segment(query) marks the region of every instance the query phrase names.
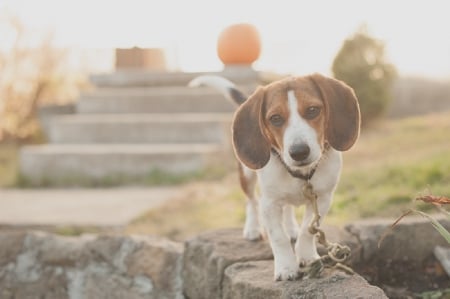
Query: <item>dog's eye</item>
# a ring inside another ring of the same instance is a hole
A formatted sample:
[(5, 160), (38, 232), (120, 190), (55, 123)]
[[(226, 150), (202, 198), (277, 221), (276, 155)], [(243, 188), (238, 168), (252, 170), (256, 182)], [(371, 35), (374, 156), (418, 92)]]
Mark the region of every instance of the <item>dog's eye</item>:
[(284, 124), (284, 120), (282, 116), (277, 114), (273, 114), (275, 115), (272, 115), (269, 119), (272, 125), (277, 126), (275, 127), (280, 127)]
[(306, 109), (305, 116), (306, 119), (313, 119), (317, 117), (320, 113), (321, 112), (321, 108), (316, 106), (311, 106)]

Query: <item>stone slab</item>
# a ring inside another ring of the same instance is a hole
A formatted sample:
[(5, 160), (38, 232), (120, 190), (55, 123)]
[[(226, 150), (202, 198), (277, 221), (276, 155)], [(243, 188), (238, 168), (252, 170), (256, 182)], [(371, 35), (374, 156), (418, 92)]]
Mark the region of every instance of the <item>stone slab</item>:
[(234, 264), (226, 269), (223, 284), (223, 299), (274, 299), (309, 298), (320, 299), (324, 298), (349, 299), (359, 298), (376, 299), (388, 298), (380, 288), (371, 285), (359, 275), (349, 275), (338, 272), (331, 272), (325, 273), (323, 277), (319, 279), (308, 279), (296, 281), (290, 281), (274, 282), (273, 277), (273, 261), (252, 261), (250, 262), (238, 263)]
[(257, 260), (264, 260), (273, 259), (269, 243), (261, 241), (254, 242), (246, 240), (242, 237), (242, 229), (223, 229), (202, 234), (190, 240), (185, 243), (183, 275), (184, 285), (184, 293), (188, 299), (198, 299), (221, 298), (222, 294), (222, 283), (224, 276), (225, 269), (232, 264), (239, 262)]
[(221, 144), (229, 143), (230, 137), (232, 113), (209, 113), (201, 114), (194, 114), (81, 114), (66, 116), (61, 116), (53, 118), (49, 127), (48, 138), (51, 143), (62, 144), (94, 144), (117, 143), (140, 144), (196, 143)]
[[(435, 291), (439, 289), (445, 289), (450, 286), (448, 277), (433, 253), (435, 246), (448, 246), (446, 240), (438, 233), (427, 219), (412, 216), (403, 218), (393, 229), (390, 228), (395, 219), (370, 219), (354, 222), (346, 227), (359, 242), (360, 246), (352, 252), (352, 268), (371, 283), (381, 286), (390, 298), (405, 298), (415, 293), (421, 293), (425, 291)], [(444, 227), (450, 229), (450, 220), (436, 216)], [(381, 236), (385, 236), (384, 240), (380, 244)]]
[(127, 184), (144, 179), (156, 171), (174, 175), (182, 175), (202, 170), (214, 163), (215, 158), (222, 157), (223, 148), (216, 145), (200, 145), (196, 144), (184, 145), (174, 144), (170, 145), (126, 144), (84, 144), (80, 145), (74, 144), (50, 144), (46, 145), (22, 147), (19, 154), (21, 175), (29, 184), (34, 185), (50, 184), (55, 185), (71, 185), (80, 186), (95, 183), (122, 182)]
[[(90, 235), (84, 235), (80, 237), (64, 237), (40, 232), (16, 233), (0, 232), (0, 239), (15, 240), (20, 244), (20, 249), (9, 253), (0, 268), (0, 299), (26, 299), (37, 298), (60, 299), (68, 298), (73, 299), (117, 299), (121, 298), (140, 299), (183, 299), (182, 292), (181, 270), (182, 262), (182, 244), (155, 237), (120, 236), (104, 235), (100, 236)], [(4, 252), (11, 243), (2, 243), (0, 245), (0, 257), (4, 260)]]
[[(446, 241), (435, 229), (428, 220), (421, 217), (410, 216), (404, 218), (392, 229), (389, 228), (395, 220), (381, 219), (373, 219), (356, 221), (346, 226), (346, 230), (356, 237), (362, 245), (359, 260), (362, 263), (375, 260), (394, 261), (401, 261), (413, 260), (419, 264), (433, 254), (434, 247), (447, 245)], [(435, 216), (445, 228), (450, 229), (450, 219), (440, 216)], [(379, 247), (380, 238), (385, 235), (385, 236)]]
[(167, 87), (153, 87), (149, 88), (102, 88), (83, 93), (76, 104), (76, 111), (79, 113), (117, 113), (121, 114), (126, 113), (201, 113), (226, 112), (231, 113), (237, 108), (236, 105), (226, 98), (219, 92), (211, 88)]
[(51, 124), (51, 119), (56, 116), (72, 114), (76, 112), (76, 103), (69, 103), (67, 104), (53, 104), (43, 105), (39, 107), (37, 113), (40, 124), (44, 134), (48, 134)]
[(129, 70), (117, 71), (111, 74), (95, 74), (90, 77), (90, 81), (97, 87), (125, 87), (148, 86), (185, 86), (194, 78), (200, 75), (210, 74), (223, 76), (237, 83), (253, 83), (259, 80), (259, 74), (250, 67), (246, 66), (230, 66), (220, 72), (168, 72), (146, 71), (139, 71)]

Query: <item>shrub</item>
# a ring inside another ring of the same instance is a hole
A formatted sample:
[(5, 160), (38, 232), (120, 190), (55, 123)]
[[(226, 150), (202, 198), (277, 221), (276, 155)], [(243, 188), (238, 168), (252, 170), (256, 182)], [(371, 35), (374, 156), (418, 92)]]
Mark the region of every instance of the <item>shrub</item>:
[(392, 85), (396, 75), (395, 67), (386, 61), (384, 51), (384, 44), (380, 41), (370, 36), (367, 32), (366, 28), (362, 27), (343, 43), (342, 47), (333, 61), (332, 70), (334, 77), (345, 82), (353, 88), (359, 100), (363, 126), (368, 124), (373, 120), (383, 115), (392, 99)]
[(37, 111), (39, 106), (46, 103), (61, 104), (73, 100), (76, 95), (80, 86), (84, 84), (83, 78), (70, 72), (69, 70), (67, 50), (55, 47), (51, 33), (40, 34), (24, 26), (20, 19), (6, 14), (0, 14), (0, 32), (5, 38), (0, 49), (0, 141), (7, 139), (19, 140), (28, 139), (38, 131)]

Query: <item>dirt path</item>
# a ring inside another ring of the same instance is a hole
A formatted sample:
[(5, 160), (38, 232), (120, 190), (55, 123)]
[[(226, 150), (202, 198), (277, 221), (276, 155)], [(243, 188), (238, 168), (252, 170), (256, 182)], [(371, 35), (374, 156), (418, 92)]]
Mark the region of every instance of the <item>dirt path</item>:
[(112, 227), (123, 226), (150, 209), (155, 208), (171, 199), (178, 192), (178, 188), (137, 188), (86, 189), (26, 189), (22, 190), (14, 189), (0, 189), (0, 225), (9, 226), (87, 226)]

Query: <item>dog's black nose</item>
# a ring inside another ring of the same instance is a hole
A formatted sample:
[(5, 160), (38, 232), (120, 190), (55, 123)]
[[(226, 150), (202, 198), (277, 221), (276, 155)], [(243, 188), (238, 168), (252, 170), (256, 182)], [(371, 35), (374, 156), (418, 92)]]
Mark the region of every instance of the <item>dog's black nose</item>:
[(310, 149), (308, 145), (303, 143), (299, 144), (297, 144), (290, 147), (289, 149), (289, 153), (292, 159), (296, 161), (300, 161), (304, 160), (308, 157), (310, 153)]

